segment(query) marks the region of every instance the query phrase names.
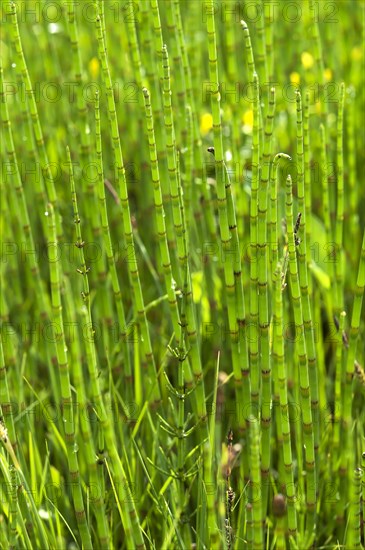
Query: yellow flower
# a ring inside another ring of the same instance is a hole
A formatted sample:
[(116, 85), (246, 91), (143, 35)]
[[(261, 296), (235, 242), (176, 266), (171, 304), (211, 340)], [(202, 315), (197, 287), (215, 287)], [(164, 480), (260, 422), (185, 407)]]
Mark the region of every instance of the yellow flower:
[(320, 115), (322, 110), (321, 101), (317, 101), (315, 104), (315, 106), (316, 114)]
[(324, 71), (324, 77), (327, 82), (331, 81), (332, 79), (333, 73), (332, 75), (332, 70), (330, 68), (326, 68)]
[(253, 124), (253, 110), (251, 109), (245, 112), (242, 117), (242, 121), (244, 125), (250, 127), (252, 130)]
[(314, 63), (314, 59), (312, 55), (308, 52), (303, 52), (301, 56), (302, 65), (303, 65), (305, 69), (308, 69), (312, 67)]
[(351, 51), (351, 58), (354, 60), (358, 60), (362, 58), (362, 50), (360, 47), (356, 46)]
[(300, 82), (300, 77), (299, 73), (295, 72), (292, 72), (290, 75), (290, 82), (294, 85), (295, 85), (299, 86)]
[(90, 60), (89, 65), (89, 71), (93, 79), (95, 79), (98, 77), (100, 70), (100, 65), (99, 60), (95, 57), (94, 57)]
[(213, 118), (211, 114), (209, 113), (205, 113), (201, 116), (200, 121), (200, 131), (202, 135), (205, 135), (212, 129), (213, 125)]

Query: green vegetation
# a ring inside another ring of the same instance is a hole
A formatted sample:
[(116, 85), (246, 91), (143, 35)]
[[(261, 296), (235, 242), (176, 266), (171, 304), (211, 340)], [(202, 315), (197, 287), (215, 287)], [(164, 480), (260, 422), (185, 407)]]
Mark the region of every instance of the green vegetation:
[(364, 53), (365, 5), (360, 1), (305, 2), (169, 0), (69, 1), (2, 1), (1, 94), (2, 143), (1, 173), (0, 546), (5, 549), (256, 549), (360, 549), (365, 547), (365, 216)]

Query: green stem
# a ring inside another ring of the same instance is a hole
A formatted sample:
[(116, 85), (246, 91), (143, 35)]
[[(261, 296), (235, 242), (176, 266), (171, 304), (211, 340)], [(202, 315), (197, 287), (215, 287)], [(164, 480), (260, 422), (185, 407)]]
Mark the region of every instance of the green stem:
[(73, 410), (73, 403), (71, 391), (70, 373), (64, 329), (61, 299), (61, 275), (60, 264), (53, 205), (49, 203), (46, 214), (48, 217), (48, 251), (52, 302), (53, 320), (52, 327), (56, 344), (57, 357), (62, 404), (62, 417), (66, 449), (69, 468), (69, 473), (72, 484), (72, 491), (75, 513), (76, 518), (82, 542), (85, 548), (89, 549), (93, 548), (83, 500), (77, 450), (77, 442), (75, 432), (75, 422)]
[(305, 536), (308, 540), (315, 532), (316, 524), (315, 520), (316, 516), (317, 489), (313, 423), (311, 405), (311, 390), (309, 381), (308, 364), (308, 358), (304, 331), (303, 310), (302, 299), (297, 267), (297, 258), (293, 219), (293, 206), (292, 183), (290, 174), (287, 179), (286, 190), (286, 218), (288, 239), (289, 261), (290, 285), (293, 310), (296, 332), (296, 351), (299, 363), (299, 374), (300, 394), (302, 421), (303, 444), (304, 448), (306, 480), (306, 490), (305, 495), (307, 516), (306, 514)]
[(139, 324), (142, 340), (142, 346), (144, 353), (144, 367), (148, 368), (149, 380), (149, 386), (147, 391), (147, 395), (151, 392), (154, 401), (153, 405), (156, 407), (160, 400), (160, 390), (156, 373), (156, 368), (145, 309), (135, 249), (132, 224), (129, 203), (125, 169), (123, 160), (115, 102), (104, 37), (102, 31), (102, 20), (100, 12), (96, 19), (99, 47), (99, 51), (107, 96), (107, 101), (115, 162), (115, 169), (116, 180), (119, 187), (119, 197), (121, 202), (125, 245), (129, 252), (127, 266), (130, 279), (133, 288), (134, 306), (138, 315)]

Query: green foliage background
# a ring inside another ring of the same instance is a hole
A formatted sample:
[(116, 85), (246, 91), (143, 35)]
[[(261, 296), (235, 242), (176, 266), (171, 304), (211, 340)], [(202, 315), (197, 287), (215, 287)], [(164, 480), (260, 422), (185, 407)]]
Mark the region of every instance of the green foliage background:
[(365, 389), (365, 324), (363, 298), (365, 279), (365, 242), (364, 5), (363, 1), (300, 2), (175, 0), (82, 2), (45, 1), (1, 2), (2, 111), (1, 184), (1, 410), (2, 418), (0, 543), (2, 548), (364, 548)]

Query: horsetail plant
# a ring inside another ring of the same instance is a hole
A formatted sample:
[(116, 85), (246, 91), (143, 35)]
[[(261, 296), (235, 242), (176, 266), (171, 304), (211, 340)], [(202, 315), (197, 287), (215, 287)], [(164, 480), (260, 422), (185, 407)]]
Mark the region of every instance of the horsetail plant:
[(335, 313), (341, 312), (343, 301), (343, 230), (344, 208), (344, 192), (343, 169), (343, 116), (345, 97), (345, 86), (342, 81), (340, 91), (340, 96), (338, 108), (336, 146), (337, 184), (336, 197), (337, 195), (336, 216), (335, 236), (336, 248), (336, 254), (338, 254), (338, 261), (335, 262), (335, 268), (337, 295)]
[(37, 105), (35, 100), (34, 93), (22, 46), (17, 17), (17, 8), (15, 2), (9, 2), (13, 31), (13, 38), (21, 73), (29, 104), (30, 117), (33, 125), (33, 129), (38, 152), (43, 166), (45, 167), (46, 173), (44, 177), (48, 197), (55, 211), (58, 239), (62, 239), (62, 222), (59, 211), (56, 204), (57, 199), (54, 181), (46, 149), (38, 113)]
[[(259, 86), (257, 74), (253, 74), (254, 91), (253, 114), (253, 136), (252, 140), (253, 156), (250, 213), (250, 321), (254, 328), (258, 325), (258, 269), (257, 265), (258, 251), (257, 243), (258, 219), (258, 202), (259, 170), (260, 151), (259, 148), (259, 129), (260, 125), (259, 118)], [(258, 357), (259, 351), (257, 338), (251, 338), (249, 348), (251, 384), (251, 397), (253, 403), (259, 399), (259, 372)]]
[(268, 293), (268, 251), (267, 239), (268, 235), (267, 226), (269, 171), (269, 161), (271, 150), (271, 140), (275, 107), (275, 90), (273, 87), (270, 91), (268, 112), (265, 123), (264, 141), (262, 159), (263, 164), (259, 179), (258, 200), (257, 244), (258, 280), (258, 333), (260, 344), (260, 357), (259, 362), (261, 373), (261, 431), (262, 435), (261, 442), (261, 470), (263, 521), (266, 516), (268, 493), (268, 481), (270, 466), (270, 461), (271, 410), (272, 406), (271, 397), (271, 364), (269, 350), (269, 316)]
[(184, 273), (184, 290), (187, 300), (186, 314), (187, 332), (190, 349), (191, 364), (196, 388), (196, 394), (199, 418), (206, 422), (206, 411), (204, 391), (204, 387), (201, 383), (202, 379), (202, 368), (198, 346), (198, 341), (194, 309), (188, 257), (186, 245), (186, 230), (184, 225), (179, 194), (179, 189), (175, 143), (175, 137), (174, 124), (171, 103), (170, 76), (168, 54), (165, 45), (162, 50), (162, 54), (164, 73), (164, 85), (163, 89), (164, 101), (164, 118), (166, 134), (167, 159), (170, 187), (170, 194), (172, 207), (173, 219), (177, 244), (177, 250), (179, 265), (179, 270), (176, 276), (177, 281), (182, 285), (182, 273)]
[(80, 264), (80, 268), (75, 269), (77, 273), (82, 276), (84, 284), (81, 294), (82, 299), (85, 303), (83, 309), (83, 318), (86, 322), (85, 325), (88, 329), (88, 334), (85, 341), (92, 400), (94, 404), (95, 402), (98, 419), (103, 430), (108, 451), (114, 464), (115, 470), (114, 474), (119, 483), (122, 488), (122, 496), (128, 501), (127, 510), (123, 510), (119, 507), (122, 521), (126, 531), (127, 540), (129, 540), (129, 544), (133, 541), (137, 548), (145, 548), (140, 527), (134, 508), (134, 502), (126, 498), (130, 490), (124, 470), (116, 449), (114, 438), (110, 422), (106, 413), (105, 405), (101, 395), (96, 362), (96, 354), (91, 312), (90, 305), (90, 291), (88, 277), (90, 269), (86, 264), (85, 257), (83, 250), (85, 243), (83, 240), (81, 232), (81, 220), (79, 214), (70, 151), (67, 149), (72, 198), (77, 240), (75, 244), (79, 252)]
[(364, 22), (361, 2), (305, 3), (172, 1), (67, 3), (4, 1), (1, 45), (1, 200), (0, 323), (0, 546), (6, 548), (115, 548), (305, 550), (313, 548), (360, 548), (364, 547), (365, 375), (363, 295), (365, 283), (363, 96), (364, 80)]
[(240, 415), (240, 403), (245, 404), (242, 383), (242, 378), (247, 368), (242, 362), (241, 352), (239, 342), (239, 332), (237, 320), (236, 301), (236, 284), (234, 272), (235, 268), (231, 253), (232, 239), (229, 222), (223, 153), (223, 149), (220, 108), (220, 97), (218, 81), (217, 52), (213, 4), (211, 1), (207, 15), (207, 29), (209, 44), (209, 62), (210, 78), (214, 88), (211, 93), (211, 100), (214, 134), (214, 152), (220, 233), (220, 239), (224, 261), (224, 268), (225, 290), (228, 312), (228, 324), (232, 350), (232, 364), (236, 388), (236, 403), (238, 419)]
[[(105, 41), (102, 30), (104, 25), (101, 11), (96, 18), (98, 35), (99, 51), (107, 95), (107, 100), (115, 163), (115, 169), (123, 215), (123, 221), (124, 235), (126, 248), (131, 250), (131, 261), (127, 262), (130, 281), (132, 285), (134, 296), (136, 312), (137, 313), (143, 346), (145, 362), (145, 366), (149, 372), (151, 390), (157, 405), (160, 398), (160, 392), (159, 385), (152, 382), (156, 369), (154, 357), (151, 345), (150, 335), (146, 315), (143, 296), (140, 282), (139, 271), (135, 250), (129, 203), (125, 169), (123, 159), (114, 97), (111, 78), (106, 50)], [(98, 6), (102, 3), (98, 2)]]
[(311, 406), (311, 390), (309, 382), (308, 363), (308, 358), (304, 333), (303, 309), (301, 292), (297, 266), (297, 247), (294, 234), (293, 209), (292, 181), (290, 175), (288, 175), (286, 185), (286, 217), (288, 240), (290, 286), (293, 303), (293, 310), (295, 325), (297, 336), (297, 349), (301, 405), (301, 409), (303, 432), (303, 443), (305, 451), (305, 469), (307, 477), (306, 481), (305, 494), (307, 510), (307, 522), (305, 528), (305, 541), (307, 542), (312, 535), (315, 524), (317, 493), (316, 466), (314, 448), (314, 441), (313, 420)]
[(303, 117), (301, 94), (297, 90), (296, 95), (297, 129), (297, 185), (298, 207), (300, 214), (300, 227), (302, 238), (296, 237), (299, 239), (297, 248), (298, 256), (298, 267), (302, 304), (303, 320), (308, 358), (308, 368), (311, 392), (311, 408), (314, 427), (314, 446), (317, 455), (319, 443), (319, 419), (318, 415), (319, 409), (318, 381), (317, 364), (312, 317), (311, 306), (309, 295), (308, 282), (306, 235), (306, 210), (305, 206), (304, 161)]
[(170, 180), (170, 175), (168, 171), (167, 160), (166, 137), (161, 129), (164, 123), (164, 96), (160, 92), (161, 85), (164, 80), (164, 67), (162, 58), (164, 45), (162, 31), (158, 1), (152, 0), (151, 5), (153, 24), (154, 46), (156, 54), (149, 63), (154, 66), (154, 72), (151, 76), (150, 82), (153, 79), (152, 110), (155, 121), (156, 131), (156, 144), (158, 156), (161, 160), (161, 172), (162, 176), (161, 180), (163, 196), (165, 207), (167, 226), (167, 232), (169, 248), (171, 250), (173, 273), (179, 273), (180, 269), (176, 247), (176, 238), (174, 232), (174, 225), (172, 213), (171, 194), (168, 183)]
[(277, 377), (279, 388), (279, 395), (280, 411), (278, 423), (280, 427), (280, 432), (282, 440), (279, 449), (282, 453), (283, 467), (283, 474), (285, 481), (287, 504), (288, 533), (296, 542), (297, 534), (297, 516), (295, 500), (296, 498), (295, 491), (291, 437), (289, 418), (289, 410), (287, 384), (287, 375), (285, 363), (283, 331), (283, 301), (282, 296), (283, 292), (282, 283), (282, 262), (278, 262), (274, 276), (275, 304), (273, 319), (273, 337), (272, 352), (273, 370), (277, 373)]
[(99, 93), (95, 94), (95, 113), (96, 153), (96, 157), (98, 176), (98, 194), (100, 211), (100, 215), (106, 253), (112, 284), (118, 319), (119, 326), (123, 349), (123, 354), (125, 365), (125, 378), (127, 390), (127, 396), (131, 399), (133, 395), (131, 386), (132, 377), (129, 352), (127, 345), (127, 325), (125, 315), (123, 302), (115, 262), (110, 233), (108, 214), (106, 204), (103, 163), (101, 134), (100, 107)]
[[(311, 198), (312, 194), (311, 187), (310, 158), (309, 126), (309, 117), (310, 101), (309, 92), (305, 92), (303, 115), (303, 149), (304, 171), (304, 184), (305, 220), (305, 232), (306, 252), (309, 268), (313, 260), (311, 256), (311, 229), (312, 225), (311, 216)], [(312, 287), (311, 273), (309, 270), (308, 275), (308, 289), (309, 295), (311, 295)], [(297, 96), (297, 100), (299, 100), (299, 96)]]
[[(274, 275), (275, 264), (279, 261), (279, 240), (277, 226), (278, 228), (278, 185), (277, 181), (278, 175), (277, 173), (279, 164), (287, 165), (287, 162), (292, 160), (290, 156), (285, 153), (277, 153), (273, 160), (270, 173), (270, 203), (269, 226), (269, 240), (271, 251), (271, 270)], [(284, 268), (283, 272), (285, 272)]]
[(146, 87), (143, 90), (149, 142), (151, 170), (154, 189), (154, 201), (157, 232), (160, 246), (161, 264), (164, 272), (165, 284), (175, 336), (178, 345), (180, 341), (179, 314), (177, 306), (176, 292), (175, 289), (176, 284), (173, 278), (171, 266), (170, 255), (167, 239), (164, 208), (163, 203), (156, 146), (155, 139), (153, 118), (150, 100), (150, 95)]
[[(77, 444), (75, 434), (75, 420), (71, 390), (69, 367), (67, 352), (67, 347), (64, 334), (64, 327), (62, 311), (61, 294), (61, 275), (60, 262), (58, 256), (58, 252), (55, 219), (53, 205), (49, 203), (45, 214), (48, 218), (48, 248), (53, 318), (54, 324), (54, 338), (56, 345), (57, 358), (59, 373), (59, 380), (61, 389), (62, 407), (62, 412), (64, 431), (64, 437), (67, 456), (69, 467), (69, 474), (72, 481), (73, 495), (75, 513), (83, 544), (88, 549), (92, 548), (91, 536), (89, 527), (87, 521), (84, 502), (82, 493), (78, 459), (77, 456)], [(84, 271), (80, 272), (86, 275), (86, 269), (83, 265)], [(75, 220), (76, 224), (80, 220)]]
[(365, 232), (364, 230), (362, 245), (361, 254), (359, 263), (357, 281), (352, 313), (350, 329), (350, 336), (346, 361), (343, 409), (342, 432), (346, 442), (341, 451), (341, 463), (340, 468), (346, 471), (347, 465), (354, 465), (354, 461), (356, 457), (356, 452), (353, 441), (351, 441), (351, 433), (348, 427), (351, 423), (351, 413), (352, 385), (354, 374), (355, 363), (357, 352), (357, 347), (359, 327), (365, 287)]

